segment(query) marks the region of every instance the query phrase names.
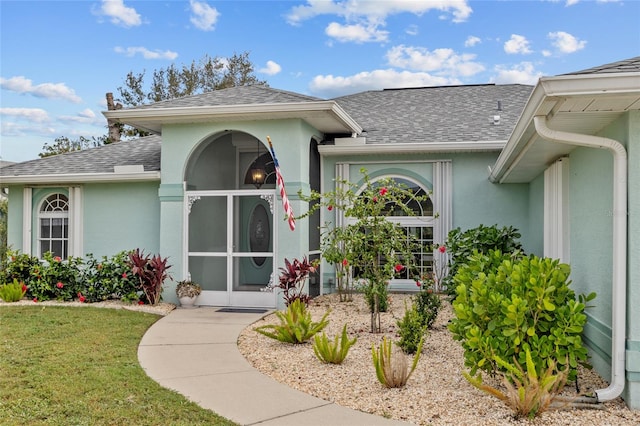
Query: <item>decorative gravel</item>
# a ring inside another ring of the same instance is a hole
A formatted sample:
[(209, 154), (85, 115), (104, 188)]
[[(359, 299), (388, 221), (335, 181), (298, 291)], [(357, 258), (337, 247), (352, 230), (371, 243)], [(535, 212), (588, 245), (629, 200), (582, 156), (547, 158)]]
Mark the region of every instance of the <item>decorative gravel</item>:
[[(534, 420), (514, 419), (512, 412), (500, 401), (472, 387), (461, 374), (464, 367), (462, 346), (452, 336), (446, 327), (453, 314), (450, 302), (444, 301), (437, 319), (425, 342), (417, 368), (404, 388), (386, 389), (377, 380), (371, 357), (372, 344), (378, 345), (383, 335), (398, 341), (396, 321), (402, 317), (406, 300), (410, 304), (409, 295), (392, 294), (389, 312), (382, 314), (382, 334), (370, 334), (370, 313), (361, 295), (354, 295), (354, 302), (340, 302), (336, 294), (317, 297), (309, 306), (315, 321), (319, 320), (327, 309), (331, 309), (330, 322), (325, 331), (331, 339), (340, 333), (345, 322), (350, 339), (357, 336), (358, 341), (350, 350), (346, 359), (342, 365), (323, 364), (315, 356), (310, 342), (298, 345), (285, 344), (266, 337), (254, 331), (257, 326), (279, 322), (272, 313), (242, 331), (238, 340), (239, 350), (256, 369), (278, 381), (301, 391), (340, 405), (386, 417), (405, 421), (418, 425), (598, 425), (640, 425), (640, 411), (630, 411), (620, 399), (598, 405), (598, 409), (568, 409), (548, 411)], [(592, 370), (581, 370), (578, 378), (581, 394), (588, 394), (594, 390), (605, 388), (608, 384)], [(566, 386), (564, 393), (568, 396), (576, 396), (575, 385)], [(272, 394), (273, 404), (288, 404)]]
[(93, 307), (113, 309), (120, 309), (144, 312), (164, 316), (168, 315), (171, 311), (175, 309), (176, 305), (168, 303), (159, 303), (155, 306), (149, 305), (139, 305), (136, 303), (130, 303), (117, 300), (111, 300), (100, 302), (90, 303), (58, 301), (54, 300), (39, 302), (34, 302), (31, 300), (24, 299), (16, 302), (8, 303), (0, 300), (0, 306), (16, 306), (23, 305), (40, 306), (44, 307), (48, 306), (85, 307), (89, 306)]

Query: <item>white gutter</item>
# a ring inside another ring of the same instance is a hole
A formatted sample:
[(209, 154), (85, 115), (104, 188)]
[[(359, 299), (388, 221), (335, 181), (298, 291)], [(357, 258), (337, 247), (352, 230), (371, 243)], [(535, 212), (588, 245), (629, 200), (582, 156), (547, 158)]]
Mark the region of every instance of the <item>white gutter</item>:
[(614, 161), (613, 170), (613, 247), (612, 310), (612, 329), (611, 378), (610, 385), (606, 388), (595, 391), (598, 401), (609, 401), (618, 397), (624, 389), (625, 383), (626, 294), (627, 227), (627, 154), (623, 145), (615, 140), (602, 137), (552, 130), (547, 125), (545, 116), (534, 116), (535, 131), (542, 137), (551, 142), (595, 148), (606, 149), (612, 152)]
[(318, 151), (323, 156), (341, 155), (384, 154), (396, 153), (397, 154), (417, 154), (422, 153), (445, 152), (449, 153), (454, 152), (500, 151), (505, 147), (506, 141), (470, 141), (467, 142), (399, 143), (364, 144), (356, 145), (318, 145)]
[(54, 181), (56, 184), (69, 183), (106, 182), (150, 181), (160, 181), (160, 171), (151, 171), (149, 172), (125, 173), (94, 173), (62, 174), (30, 175), (16, 175), (4, 176), (0, 175), (0, 185), (11, 184), (50, 184)]

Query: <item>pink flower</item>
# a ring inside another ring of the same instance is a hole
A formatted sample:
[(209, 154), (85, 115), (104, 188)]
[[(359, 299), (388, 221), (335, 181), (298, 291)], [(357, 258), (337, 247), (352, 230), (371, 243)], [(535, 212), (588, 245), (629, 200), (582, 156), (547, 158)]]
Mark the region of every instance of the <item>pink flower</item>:
[(372, 202), (377, 202), (378, 200), (378, 199), (375, 195), (372, 200), (374, 201)]
[(127, 275), (125, 271), (122, 275), (122, 278), (125, 279), (127, 278)]
[(396, 264), (395, 266), (395, 270), (397, 273), (401, 272), (404, 268), (404, 266), (400, 264)]
[(38, 301), (38, 300), (35, 296), (33, 299), (34, 304), (35, 303), (39, 302)]
[(382, 187), (379, 191), (379, 194), (382, 196), (384, 196), (388, 191), (386, 187)]
[(344, 267), (348, 266), (348, 261), (345, 257), (345, 259), (343, 259), (342, 264)]
[(445, 253), (446, 251), (446, 246), (439, 246), (438, 249), (440, 253)]
[(58, 282), (56, 285), (57, 288), (62, 289), (64, 286), (65, 285), (61, 282)]
[(28, 288), (23, 282), (22, 284), (22, 292), (25, 293), (27, 292)]
[(61, 261), (61, 257), (57, 256), (55, 258), (54, 256), (54, 261), (59, 262)]
[(86, 299), (81, 293), (78, 293), (78, 298), (81, 303), (84, 303)]
[(330, 211), (332, 211), (333, 207), (334, 206), (330, 205), (326, 208)]
[(141, 300), (139, 300), (138, 303), (138, 305), (144, 305), (144, 302)]
[(98, 270), (102, 269), (102, 264), (98, 264), (97, 267)]
[(416, 279), (416, 285), (419, 287), (421, 287), (421, 285), (420, 281), (417, 281)]

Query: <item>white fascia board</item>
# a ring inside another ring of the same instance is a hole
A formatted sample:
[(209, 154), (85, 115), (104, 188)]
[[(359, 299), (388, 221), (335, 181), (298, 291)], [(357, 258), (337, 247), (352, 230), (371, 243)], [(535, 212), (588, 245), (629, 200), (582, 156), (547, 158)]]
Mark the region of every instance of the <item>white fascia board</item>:
[(156, 171), (151, 172), (133, 173), (115, 173), (59, 174), (37, 175), (5, 176), (0, 176), (0, 181), (2, 186), (9, 184), (49, 184), (53, 183), (58, 184), (78, 183), (101, 182), (119, 182), (142, 181), (160, 181), (160, 172)]
[(187, 122), (191, 119), (222, 118), (233, 120), (235, 116), (242, 120), (248, 115), (253, 115), (252, 119), (259, 119), (263, 116), (267, 116), (275, 114), (288, 115), (295, 118), (306, 113), (319, 112), (330, 112), (353, 133), (362, 133), (362, 127), (352, 118), (334, 101), (314, 101), (306, 102), (259, 104), (179, 107), (159, 108), (149, 108), (103, 111), (103, 115), (108, 119), (115, 119), (124, 122), (139, 120), (177, 123), (183, 121)]
[(318, 145), (318, 150), (321, 155), (326, 156), (342, 155), (385, 154), (414, 154), (439, 152), (474, 152), (499, 151), (503, 149), (505, 145), (506, 141), (467, 141), (465, 142), (414, 143), (408, 143), (398, 144), (394, 143), (376, 144), (352, 145), (344, 145), (340, 146), (332, 145)]

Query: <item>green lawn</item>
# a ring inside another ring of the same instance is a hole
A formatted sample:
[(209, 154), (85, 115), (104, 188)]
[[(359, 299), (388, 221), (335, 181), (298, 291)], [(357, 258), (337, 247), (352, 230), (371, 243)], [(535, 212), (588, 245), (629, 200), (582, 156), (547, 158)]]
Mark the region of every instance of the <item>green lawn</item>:
[(233, 425), (236, 424), (198, 406), (175, 392), (163, 388), (147, 376), (137, 362), (137, 347), (144, 333), (159, 317), (155, 315), (129, 311), (86, 307), (33, 306), (0, 306), (0, 425), (195, 425)]

